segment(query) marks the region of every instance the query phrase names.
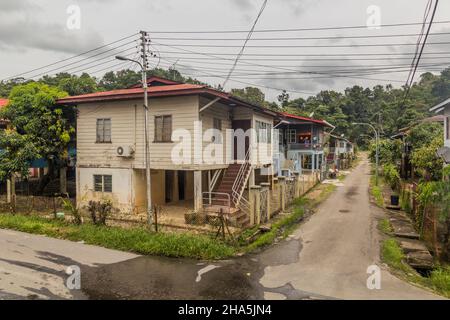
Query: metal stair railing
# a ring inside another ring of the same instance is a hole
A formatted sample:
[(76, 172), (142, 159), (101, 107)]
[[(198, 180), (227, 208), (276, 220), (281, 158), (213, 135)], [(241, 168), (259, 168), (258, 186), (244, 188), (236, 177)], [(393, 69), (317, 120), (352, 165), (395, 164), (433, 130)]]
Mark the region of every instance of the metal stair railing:
[(242, 207), (246, 207), (250, 208), (249, 201), (243, 197), (243, 193), (247, 182), (251, 172), (251, 168), (250, 155), (251, 146), (250, 145), (245, 155), (244, 163), (241, 166), (239, 170), (235, 180), (232, 187), (232, 201), (235, 207), (239, 207), (242, 201)]

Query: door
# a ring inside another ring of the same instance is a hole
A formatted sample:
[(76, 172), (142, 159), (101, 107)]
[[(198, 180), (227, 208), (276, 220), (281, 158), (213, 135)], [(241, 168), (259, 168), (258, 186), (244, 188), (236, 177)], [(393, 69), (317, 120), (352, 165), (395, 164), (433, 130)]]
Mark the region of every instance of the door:
[(165, 173), (165, 202), (168, 203), (172, 202), (173, 200), (173, 185), (174, 175), (174, 171), (168, 170), (166, 170)]
[(178, 196), (179, 200), (185, 200), (185, 194), (186, 176), (186, 171), (178, 171)]
[[(234, 149), (234, 160), (243, 160), (245, 159), (245, 155), (250, 145), (250, 137), (245, 137), (245, 145), (244, 154), (238, 154), (238, 150), (239, 140), (236, 138), (234, 138), (234, 143), (233, 141)], [(251, 120), (235, 120), (233, 121), (232, 122), (232, 129), (234, 130), (241, 129), (245, 132), (249, 129), (251, 128)]]

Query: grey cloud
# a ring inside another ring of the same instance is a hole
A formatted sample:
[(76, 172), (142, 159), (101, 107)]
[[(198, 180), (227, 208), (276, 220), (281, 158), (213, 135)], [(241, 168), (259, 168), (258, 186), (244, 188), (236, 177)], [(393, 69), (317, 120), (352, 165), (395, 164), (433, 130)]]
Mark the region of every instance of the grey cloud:
[(85, 32), (78, 30), (69, 30), (64, 26), (60, 24), (55, 24), (43, 23), (36, 21), (32, 21), (25, 19), (15, 19), (11, 21), (0, 19), (0, 45), (4, 50), (31, 49), (36, 49), (69, 53), (77, 53), (91, 49), (102, 44), (103, 40), (101, 36), (91, 30)]

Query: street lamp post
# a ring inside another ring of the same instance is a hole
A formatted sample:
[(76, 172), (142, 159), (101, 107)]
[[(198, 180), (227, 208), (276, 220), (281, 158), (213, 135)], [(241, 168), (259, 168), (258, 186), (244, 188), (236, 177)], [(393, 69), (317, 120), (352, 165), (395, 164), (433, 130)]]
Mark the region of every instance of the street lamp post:
[(354, 122), (353, 125), (364, 125), (369, 126), (373, 130), (375, 134), (376, 152), (376, 167), (375, 182), (377, 186), (378, 184), (379, 164), (379, 136), (378, 132), (374, 126), (368, 123), (364, 123)]
[[(150, 227), (151, 227), (153, 218), (152, 206), (151, 189), (151, 181), (150, 158), (149, 144), (148, 133), (148, 90), (146, 66), (146, 60), (142, 63), (136, 60), (131, 59), (123, 56), (116, 56), (115, 58), (119, 60), (126, 61), (130, 61), (136, 63), (141, 67), (142, 73), (142, 85), (144, 93), (144, 123), (145, 147), (144, 154), (145, 158), (146, 180), (146, 184), (147, 210), (147, 220)], [(143, 54), (145, 60), (145, 51)]]

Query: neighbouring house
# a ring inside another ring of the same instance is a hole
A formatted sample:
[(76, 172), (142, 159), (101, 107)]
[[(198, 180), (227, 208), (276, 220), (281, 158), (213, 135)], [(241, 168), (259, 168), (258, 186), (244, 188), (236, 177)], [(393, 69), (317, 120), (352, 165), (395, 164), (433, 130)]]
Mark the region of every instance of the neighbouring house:
[(450, 97), (448, 99), (438, 104), (430, 109), (430, 111), (434, 111), (435, 113), (440, 114), (444, 116), (444, 146), (437, 151), (438, 155), (443, 159), (446, 164), (450, 164)]
[(344, 169), (348, 167), (349, 163), (353, 157), (354, 151), (353, 143), (347, 139), (341, 136), (337, 136), (330, 133), (329, 136), (330, 136), (328, 146), (329, 144), (327, 159), (327, 163), (333, 166), (333, 168), (339, 170)]
[[(200, 212), (206, 205), (220, 201), (229, 202), (229, 207), (240, 208), (246, 205), (246, 189), (257, 181), (270, 181), (273, 174), (272, 140), (272, 129), (277, 113), (239, 99), (227, 93), (201, 85), (180, 83), (152, 76), (148, 81), (149, 112), (148, 125), (150, 146), (151, 190), (152, 205), (162, 206), (177, 216), (173, 219), (184, 219), (186, 211)], [(145, 212), (147, 207), (146, 196), (143, 89), (137, 86), (131, 88), (66, 97), (57, 101), (58, 105), (76, 105), (78, 110), (77, 121), (77, 161), (76, 176), (77, 204), (81, 207), (86, 206), (90, 200), (111, 199), (115, 208), (126, 214)], [(322, 140), (318, 139), (314, 144), (316, 149)], [(318, 136), (316, 131), (310, 138)]]
[(279, 143), (278, 148), (274, 153), (274, 164), (278, 175), (290, 175), (291, 172), (296, 171), (305, 174), (317, 172), (321, 173), (320, 177), (324, 177), (326, 172), (326, 154), (325, 149), (326, 141), (325, 128), (335, 128), (330, 124), (323, 120), (294, 115), (287, 113), (279, 113), (279, 118), (275, 126), (278, 131), (278, 139)]

